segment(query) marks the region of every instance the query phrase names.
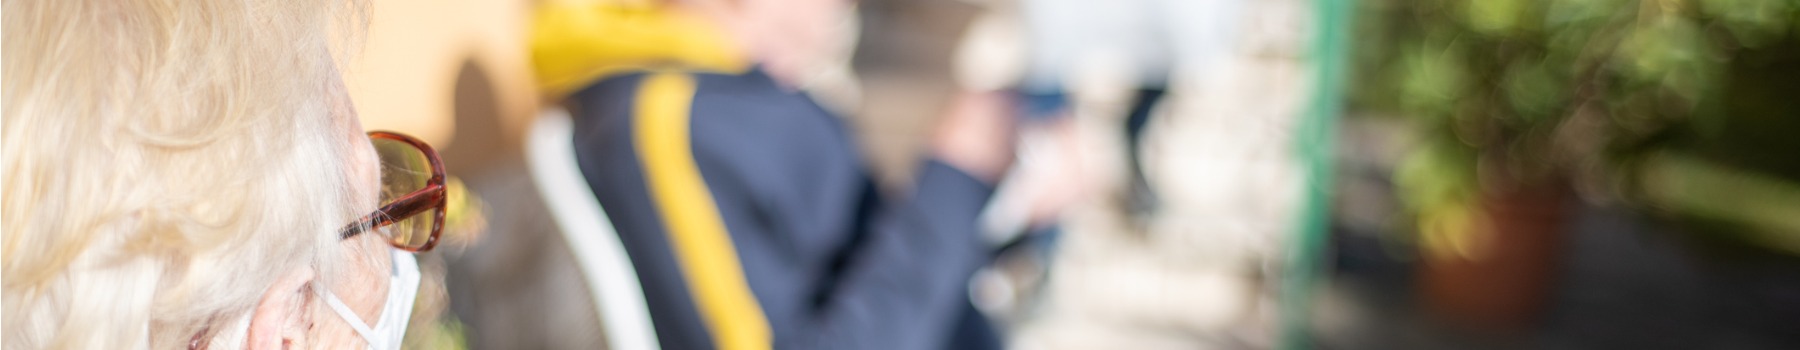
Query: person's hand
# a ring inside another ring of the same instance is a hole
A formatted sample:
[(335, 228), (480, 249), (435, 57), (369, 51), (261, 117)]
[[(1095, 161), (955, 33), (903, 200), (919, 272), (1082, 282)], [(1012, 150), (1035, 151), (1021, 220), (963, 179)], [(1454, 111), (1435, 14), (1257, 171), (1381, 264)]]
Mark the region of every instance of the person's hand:
[(1067, 210), (1091, 195), (1092, 187), (1081, 153), (1083, 140), (1076, 128), (1078, 123), (1070, 115), (1062, 118), (1048, 123), (1040, 123), (1021, 128), (1017, 159), (1011, 174), (1007, 175), (1010, 181), (1018, 181), (1023, 192), (1028, 193), (1025, 203), (1030, 203), (1029, 221), (1035, 228), (1056, 224)]
[(932, 143), (934, 155), (946, 163), (991, 184), (996, 183), (1005, 174), (1013, 159), (1013, 106), (1007, 94), (1000, 92), (967, 92), (954, 97), (950, 108), (939, 122)]
[(1091, 195), (1090, 176), (1081, 153), (1083, 141), (1076, 129), (1076, 122), (1069, 115), (1041, 123), (1027, 123), (1018, 128), (1014, 163), (1005, 175), (984, 215), (983, 225), (990, 242), (998, 244), (1015, 240), (1019, 234), (1039, 231), (1034, 229), (1056, 225), (1066, 211)]

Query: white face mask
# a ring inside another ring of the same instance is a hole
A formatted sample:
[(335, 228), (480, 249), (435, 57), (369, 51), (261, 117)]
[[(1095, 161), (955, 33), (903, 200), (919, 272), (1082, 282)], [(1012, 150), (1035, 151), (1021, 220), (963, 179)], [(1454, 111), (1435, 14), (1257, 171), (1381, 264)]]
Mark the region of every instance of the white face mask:
[(417, 262), (411, 253), (389, 248), (392, 259), (388, 292), (380, 315), (373, 328), (367, 324), (339, 298), (327, 290), (324, 294), (328, 305), (346, 321), (358, 333), (366, 340), (371, 350), (399, 350), (410, 319), (420, 284), (421, 276)]

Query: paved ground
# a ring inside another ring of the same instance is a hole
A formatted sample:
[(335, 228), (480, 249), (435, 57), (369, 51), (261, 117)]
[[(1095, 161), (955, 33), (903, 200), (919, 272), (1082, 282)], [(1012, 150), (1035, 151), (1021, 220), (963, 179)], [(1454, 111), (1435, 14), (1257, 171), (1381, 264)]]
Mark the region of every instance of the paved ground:
[(1503, 334), (1454, 327), (1423, 311), (1411, 286), (1412, 260), (1375, 240), (1372, 232), (1342, 225), (1335, 230), (1336, 274), (1318, 302), (1318, 344), (1327, 349), (1791, 349), (1800, 347), (1800, 259), (1742, 247), (1719, 246), (1668, 221), (1621, 209), (1585, 205), (1577, 207), (1565, 235), (1569, 242), (1547, 312), (1536, 326)]

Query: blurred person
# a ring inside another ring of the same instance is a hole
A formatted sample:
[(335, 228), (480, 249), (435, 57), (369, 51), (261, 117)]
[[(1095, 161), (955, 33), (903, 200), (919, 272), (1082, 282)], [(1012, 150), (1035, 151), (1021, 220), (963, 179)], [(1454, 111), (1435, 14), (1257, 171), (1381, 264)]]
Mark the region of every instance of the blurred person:
[(429, 148), (408, 137), (383, 132), (365, 135), (336, 69), (367, 15), (362, 1), (202, 1), (22, 0), (4, 2), (4, 207), (4, 347), (8, 349), (289, 349), (397, 349), (405, 335), (422, 280), (413, 252), (432, 249), (444, 221), (445, 192), (442, 168)]
[(795, 89), (808, 67), (817, 64), (849, 2), (838, 0), (695, 0), (624, 4), (600, 2), (592, 7), (539, 15), (533, 57), (546, 90), (569, 107), (576, 120), (574, 140), (579, 166), (620, 236), (641, 281), (657, 335), (665, 349), (849, 348), (902, 349), (999, 346), (993, 337), (963, 337), (985, 326), (968, 305), (967, 282), (974, 270), (988, 261), (990, 250), (977, 233), (976, 217), (1011, 157), (1000, 95), (979, 95), (947, 115), (933, 143), (935, 151), (908, 192), (892, 199), (880, 194), (843, 121)]
[(1029, 125), (1040, 125), (1054, 133), (1065, 134), (1073, 103), (1070, 93), (1092, 88), (1095, 82), (1082, 76), (1096, 74), (1095, 70), (1116, 75), (1132, 89), (1123, 120), (1123, 128), (1128, 174), (1123, 200), (1125, 211), (1143, 220), (1155, 214), (1162, 203), (1145, 173), (1142, 151), (1144, 135), (1155, 107), (1163, 101), (1172, 78), (1181, 73), (1202, 73), (1206, 65), (1229, 50), (1241, 5), (1239, 0), (1136, 0), (1114, 1), (1073, 0), (1019, 0), (1018, 12), (1023, 23), (1026, 52), (1024, 71), (1017, 88), (1023, 102), (1022, 115)]

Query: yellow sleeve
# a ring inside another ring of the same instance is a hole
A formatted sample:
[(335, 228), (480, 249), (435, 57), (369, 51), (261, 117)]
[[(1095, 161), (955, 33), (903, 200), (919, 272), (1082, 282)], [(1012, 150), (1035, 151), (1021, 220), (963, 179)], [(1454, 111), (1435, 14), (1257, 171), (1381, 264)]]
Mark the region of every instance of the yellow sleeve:
[(739, 72), (749, 68), (749, 61), (739, 46), (717, 26), (693, 15), (662, 6), (611, 0), (587, 0), (583, 1), (552, 1), (539, 5), (534, 12), (529, 43), (534, 71), (541, 91), (551, 98), (561, 98), (601, 78), (623, 71), (663, 66), (678, 66), (689, 70)]

